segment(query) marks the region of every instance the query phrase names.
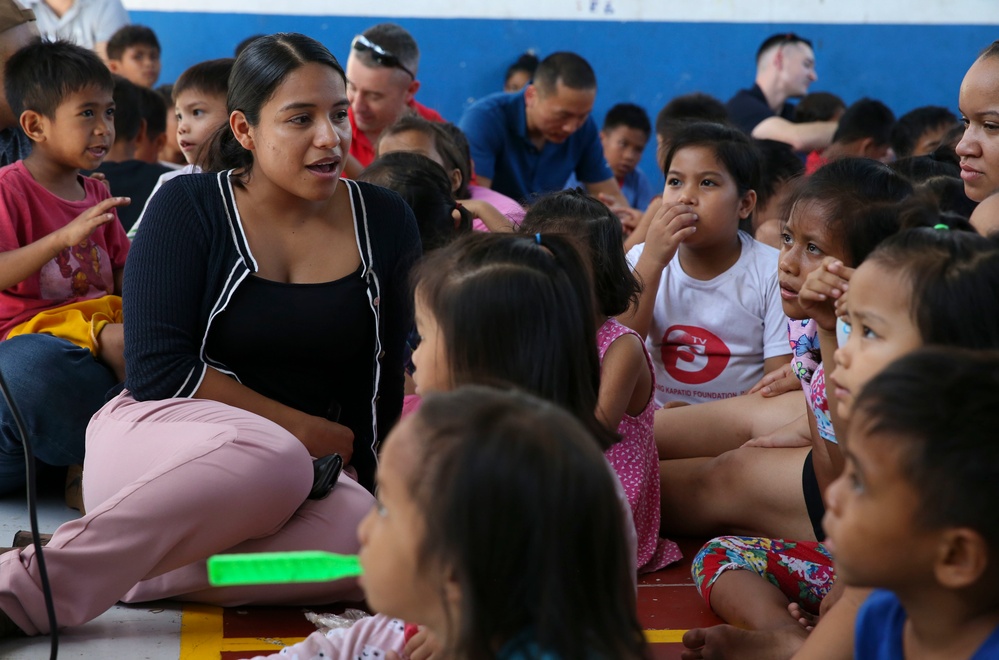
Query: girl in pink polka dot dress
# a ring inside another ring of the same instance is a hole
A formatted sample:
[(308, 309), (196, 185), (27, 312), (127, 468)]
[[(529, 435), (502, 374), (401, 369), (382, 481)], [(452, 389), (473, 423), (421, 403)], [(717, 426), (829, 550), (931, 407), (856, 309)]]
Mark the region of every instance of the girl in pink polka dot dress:
[(621, 223), (602, 203), (578, 190), (567, 190), (541, 198), (531, 207), (525, 218), (521, 231), (567, 234), (575, 238), (591, 263), (599, 318), (594, 321), (598, 325), (597, 340), (601, 365), (601, 379), (596, 416), (608, 429), (615, 429), (622, 439), (605, 451), (605, 456), (619, 477), (631, 507), (637, 536), (637, 564), (639, 573), (656, 571), (680, 559), (681, 553), (676, 543), (659, 537), (660, 517), (660, 480), (658, 455), (653, 436), (653, 420), (656, 407), (653, 395), (655, 380), (652, 361), (641, 338), (613, 317), (625, 311), (640, 289), (624, 257)]

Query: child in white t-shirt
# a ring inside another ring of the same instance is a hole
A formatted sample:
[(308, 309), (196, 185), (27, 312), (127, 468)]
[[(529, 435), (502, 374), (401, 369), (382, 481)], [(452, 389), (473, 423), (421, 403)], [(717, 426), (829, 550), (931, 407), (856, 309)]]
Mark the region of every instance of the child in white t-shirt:
[(661, 406), (674, 401), (694, 403), (736, 396), (750, 389), (764, 374), (783, 365), (789, 358), (785, 318), (780, 301), (776, 268), (778, 251), (755, 240), (737, 228), (740, 220), (748, 218), (754, 209), (759, 178), (759, 157), (753, 144), (741, 132), (718, 124), (692, 123), (677, 132), (664, 159), (665, 184), (663, 203), (650, 224), (645, 243), (634, 247), (627, 256), (645, 287), (638, 304), (620, 317), (621, 321), (644, 336), (656, 368), (656, 400)]

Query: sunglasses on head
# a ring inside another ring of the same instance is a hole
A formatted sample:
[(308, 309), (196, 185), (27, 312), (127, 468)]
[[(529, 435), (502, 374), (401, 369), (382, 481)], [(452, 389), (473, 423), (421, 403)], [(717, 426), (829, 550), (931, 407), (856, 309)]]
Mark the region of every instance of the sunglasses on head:
[(790, 44), (801, 43), (811, 47), (811, 41), (808, 40), (792, 32), (788, 32), (780, 36), (778, 43), (780, 47)]
[(363, 35), (356, 35), (351, 44), (351, 48), (360, 52), (365, 52), (369, 53), (376, 64), (391, 68), (397, 68), (405, 72), (415, 81), (415, 76), (412, 71), (402, 64), (398, 57), (380, 46), (372, 42)]

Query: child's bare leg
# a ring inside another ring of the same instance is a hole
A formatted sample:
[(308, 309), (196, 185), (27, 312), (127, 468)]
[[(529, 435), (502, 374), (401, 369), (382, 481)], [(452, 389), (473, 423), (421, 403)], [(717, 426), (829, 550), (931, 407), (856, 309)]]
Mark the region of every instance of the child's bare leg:
[(663, 534), (678, 536), (712, 536), (722, 534), (738, 534), (760, 537), (815, 540), (814, 531), (808, 516), (801, 484), (802, 467), (808, 448), (763, 448), (746, 447), (723, 453), (720, 457), (660, 461), (662, 517)]
[(751, 439), (771, 433), (802, 415), (806, 408), (801, 390), (767, 398), (758, 392), (728, 399), (675, 408), (664, 408), (655, 413), (655, 438), (660, 460), (718, 456), (725, 452), (739, 447)]
[(715, 613), (725, 621), (738, 627), (753, 630), (764, 630), (784, 628), (791, 626), (801, 628), (788, 614), (789, 599), (778, 588), (756, 573), (744, 570), (726, 570), (717, 577), (710, 595), (710, 606)]
[(124, 382), (125, 378), (123, 323), (108, 323), (103, 327), (98, 335), (97, 350), (97, 358), (106, 364), (114, 372), (118, 382)]

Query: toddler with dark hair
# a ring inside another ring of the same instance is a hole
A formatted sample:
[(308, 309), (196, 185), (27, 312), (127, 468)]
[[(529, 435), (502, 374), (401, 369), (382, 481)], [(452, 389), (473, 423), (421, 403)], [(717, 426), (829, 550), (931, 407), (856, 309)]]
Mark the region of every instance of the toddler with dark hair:
[(999, 523), (993, 507), (999, 499), (999, 447), (994, 434), (999, 421), (999, 353), (939, 348), (918, 351), (895, 362), (867, 383), (856, 400), (844, 473), (829, 488), (826, 524), (839, 578), (849, 585), (879, 588), (865, 601), (857, 617), (854, 656), (857, 660), (922, 657), (987, 658), (999, 656), (999, 610), (995, 590), (999, 568)]
[[(147, 199), (152, 198), (166, 182), (180, 175), (202, 172), (206, 148), (211, 137), (228, 119), (226, 100), (229, 74), (232, 70), (235, 60), (230, 57), (200, 62), (185, 70), (173, 85), (172, 94), (177, 120), (176, 141), (188, 164), (180, 169), (168, 172), (162, 175)], [(144, 209), (129, 230), (128, 237), (134, 238), (145, 213)]]

